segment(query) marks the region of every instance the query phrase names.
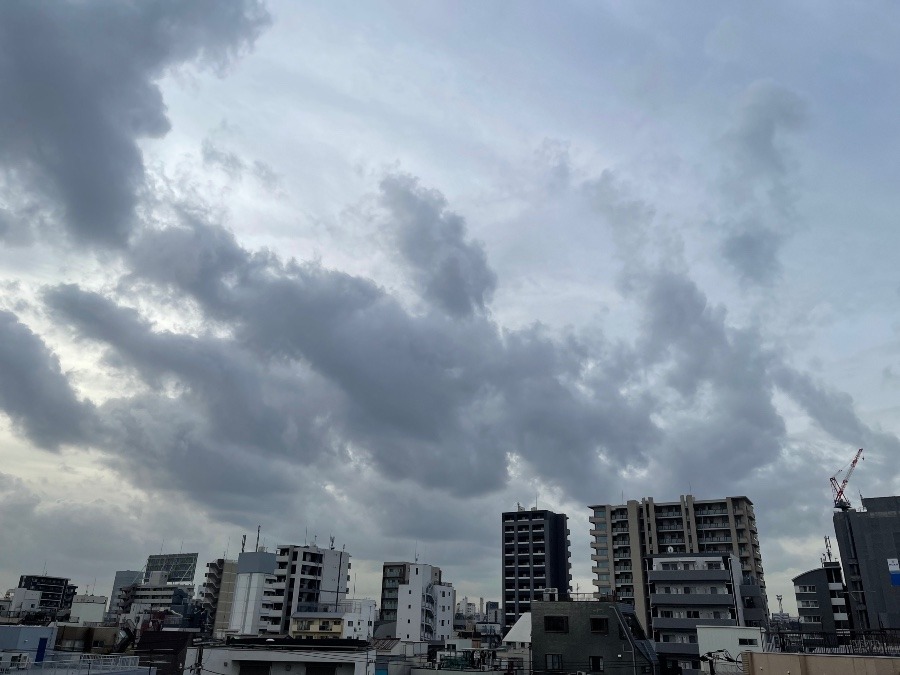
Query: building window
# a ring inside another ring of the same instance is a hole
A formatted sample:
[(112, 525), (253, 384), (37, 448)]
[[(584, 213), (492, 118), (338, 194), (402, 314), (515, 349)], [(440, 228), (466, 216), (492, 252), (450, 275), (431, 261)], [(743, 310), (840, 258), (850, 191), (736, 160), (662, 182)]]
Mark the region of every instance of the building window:
[(739, 645), (744, 646), (758, 646), (758, 640), (749, 638), (739, 638), (738, 641)]
[(602, 656), (589, 656), (589, 672), (594, 673), (604, 672), (604, 665)]
[(819, 608), (818, 600), (800, 600), (798, 606), (801, 608)]
[(544, 616), (544, 626), (545, 632), (568, 633), (568, 616)]
[(800, 585), (795, 588), (797, 593), (815, 593), (817, 588), (813, 585)]
[(609, 630), (609, 620), (605, 617), (590, 617), (590, 626), (591, 632), (604, 634), (608, 634)]
[(563, 659), (561, 654), (545, 654), (545, 660), (546, 670), (551, 671), (559, 671), (563, 669)]

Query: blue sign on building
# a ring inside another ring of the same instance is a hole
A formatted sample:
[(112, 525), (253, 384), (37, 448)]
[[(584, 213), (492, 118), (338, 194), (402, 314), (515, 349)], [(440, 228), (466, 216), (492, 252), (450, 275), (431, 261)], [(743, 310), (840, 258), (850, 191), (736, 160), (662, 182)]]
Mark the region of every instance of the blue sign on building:
[(887, 559), (888, 567), (891, 579), (892, 586), (900, 586), (900, 561), (896, 558)]

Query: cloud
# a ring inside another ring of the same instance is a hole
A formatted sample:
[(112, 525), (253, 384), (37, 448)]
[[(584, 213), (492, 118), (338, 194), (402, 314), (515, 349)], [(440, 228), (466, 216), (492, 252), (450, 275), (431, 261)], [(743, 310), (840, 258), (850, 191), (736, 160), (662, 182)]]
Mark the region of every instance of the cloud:
[(453, 316), (459, 317), (468, 316), (477, 311), (483, 311), (490, 300), (497, 283), (496, 276), (489, 266), (482, 244), (466, 240), (466, 227), (463, 217), (448, 210), (445, 198), (437, 191), (422, 188), (413, 177), (406, 175), (389, 175), (380, 182), (380, 202), (387, 211), (385, 227), (393, 236), (399, 255), (413, 273), (424, 298)]
[(23, 433), (38, 447), (53, 450), (58, 449), (60, 445), (80, 442), (86, 439), (92, 413), (92, 405), (79, 401), (66, 375), (62, 372), (59, 361), (38, 335), (18, 320), (16, 315), (7, 311), (0, 311), (0, 407)]
[(805, 101), (796, 93), (771, 81), (757, 81), (748, 86), (742, 94), (735, 119), (719, 143), (726, 161), (722, 185), (727, 213), (725, 238), (722, 244), (722, 255), (735, 269), (742, 281), (769, 286), (780, 274), (779, 250), (786, 236), (791, 232), (796, 215), (794, 182), (796, 178), (788, 139), (805, 128), (808, 117)]
[[(138, 140), (166, 135), (170, 126), (158, 81), (171, 69), (193, 62), (222, 71), (236, 55), (251, 45), (270, 19), (261, 5), (252, 0), (225, 3), (209, 2), (180, 3), (163, 0), (156, 2), (120, 2), (110, 5), (76, 2), (12, 2), (0, 4), (0, 89), (5, 93), (0, 108), (0, 167), (4, 196), (17, 203), (34, 197), (43, 216), (61, 224), (76, 241), (121, 246), (135, 225), (135, 209), (144, 188), (145, 170)], [(36, 215), (25, 212), (18, 217), (29, 219), (22, 227), (36, 226)]]

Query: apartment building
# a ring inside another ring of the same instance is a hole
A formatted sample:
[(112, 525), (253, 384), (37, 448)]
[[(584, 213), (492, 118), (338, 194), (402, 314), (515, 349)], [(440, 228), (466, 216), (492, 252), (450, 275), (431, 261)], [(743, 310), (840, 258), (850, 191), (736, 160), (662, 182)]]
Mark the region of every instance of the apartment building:
[(296, 612), (292, 616), (290, 632), (291, 637), (315, 639), (353, 639), (367, 641), (373, 637), (376, 614), (376, 604), (374, 600), (364, 599), (360, 600), (347, 600), (336, 603), (321, 603), (315, 607), (304, 607), (302, 611)]
[(40, 601), (40, 608), (47, 611), (56, 612), (70, 608), (78, 586), (70, 584), (70, 579), (41, 575), (20, 575), (18, 587), (32, 591), (37, 591), (41, 592)]
[(652, 555), (645, 559), (649, 610), (645, 619), (664, 670), (676, 672), (679, 667), (685, 672), (698, 671), (701, 667), (698, 639), (698, 626), (718, 626), (741, 627), (747, 626), (747, 613), (759, 617), (760, 588), (752, 584), (745, 584), (739, 560), (734, 554), (675, 554)]
[(232, 607), (226, 632), (233, 635), (244, 636), (255, 636), (281, 633), (282, 618), (284, 614), (284, 585), (275, 574), (276, 564), (276, 554), (261, 550), (252, 552), (243, 552), (239, 554), (235, 579)]
[(201, 592), (201, 604), (209, 617), (213, 636), (222, 637), (229, 624), (238, 568), (237, 561), (220, 558), (208, 563), (204, 582)]
[(614, 596), (621, 601), (634, 603), (638, 616), (646, 616), (649, 606), (644, 557), (668, 553), (732, 554), (738, 557), (743, 584), (758, 589), (760, 607), (750, 608), (749, 625), (762, 624), (767, 616), (764, 574), (753, 505), (746, 496), (738, 496), (698, 501), (693, 495), (682, 495), (677, 502), (657, 502), (650, 498), (631, 500), (624, 504), (599, 504), (590, 506), (591, 542), (595, 590), (595, 598)]
[(455, 590), (451, 583), (443, 581), (441, 568), (425, 564), (402, 562), (385, 562), (383, 568), (382, 593), (380, 618), (382, 622), (396, 624), (391, 631), (394, 637), (406, 641), (421, 641), (449, 639), (453, 632), (454, 609), (456, 604)]
[(288, 634), (292, 615), (296, 612), (322, 604), (342, 602), (346, 597), (349, 582), (350, 554), (343, 549), (321, 548), (315, 545), (278, 545), (276, 549), (276, 563), (275, 574), (277, 578), (276, 587), (282, 590), (283, 598), (282, 603), (281, 634)]
[(830, 633), (845, 632), (851, 628), (849, 609), (849, 595), (844, 584), (840, 563), (836, 561), (825, 561), (821, 567), (806, 572), (793, 578), (794, 588), (801, 628), (806, 631)]
[(533, 602), (544, 598), (545, 592), (555, 588), (555, 597), (565, 601), (570, 589), (571, 575), (569, 530), (567, 526), (567, 516), (547, 510), (519, 506), (516, 511), (504, 512), (502, 516), (502, 534), (503, 624), (508, 629), (514, 625), (521, 615), (530, 611)]

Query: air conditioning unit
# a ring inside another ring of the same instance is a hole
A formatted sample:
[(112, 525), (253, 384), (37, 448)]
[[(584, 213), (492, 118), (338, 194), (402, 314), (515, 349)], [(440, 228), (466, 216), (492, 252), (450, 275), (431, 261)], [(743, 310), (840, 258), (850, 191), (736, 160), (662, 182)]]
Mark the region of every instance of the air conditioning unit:
[(545, 588), (543, 594), (543, 601), (558, 601), (558, 588)]

